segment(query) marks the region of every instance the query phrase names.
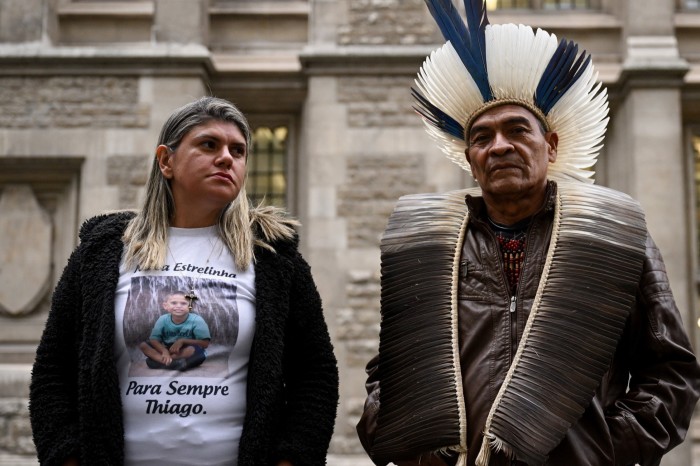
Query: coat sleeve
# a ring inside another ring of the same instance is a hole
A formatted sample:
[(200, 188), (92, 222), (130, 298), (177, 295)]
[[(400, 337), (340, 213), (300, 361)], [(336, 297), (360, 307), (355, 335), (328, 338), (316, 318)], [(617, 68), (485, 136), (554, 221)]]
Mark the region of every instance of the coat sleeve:
[[(366, 367), (367, 379), (365, 385), (367, 396), (364, 406), (364, 411), (356, 427), (360, 441), (367, 454), (369, 455), (374, 443), (374, 439), (376, 434), (377, 421), (380, 405), (380, 384), (378, 367), (379, 365), (379, 355), (375, 355), (368, 363)], [(448, 457), (441, 454), (428, 454), (421, 457), (410, 460), (396, 462), (397, 466), (447, 466), (456, 464), (456, 457)], [(386, 463), (378, 463), (372, 459), (379, 466), (385, 466)]]
[(79, 457), (79, 435), (77, 405), (78, 347), (76, 332), (79, 311), (81, 307), (79, 274), (80, 264), (80, 251), (78, 247), (72, 254), (54, 291), (50, 312), (37, 351), (31, 378), (29, 408), (31, 426), (39, 460), (42, 465), (60, 465), (70, 456)]
[(629, 371), (629, 389), (614, 401), (606, 413), (615, 451), (615, 460), (618, 465), (640, 464), (645, 465), (657, 464), (664, 454), (683, 441), (699, 394), (700, 386), (700, 370), (672, 295), (664, 264), (660, 253), (650, 236), (647, 240), (647, 253), (637, 299), (637, 303), (630, 320), (632, 336), (628, 351)]
[(363, 413), (356, 427), (359, 439), (363, 447), (369, 456), (373, 445), (376, 433), (378, 410), (379, 412), (379, 402), (380, 390), (378, 374), (379, 355), (375, 355), (368, 363), (366, 367), (367, 379), (365, 385), (367, 396), (364, 405)]
[(284, 414), (283, 430), (276, 456), (280, 459), (287, 459), (295, 466), (307, 466), (324, 465), (336, 417), (339, 394), (339, 385), (337, 363), (323, 313), (320, 297), (315, 285), (308, 265), (297, 252), (289, 297), (289, 317), (285, 335), (285, 350), (284, 373), (286, 407)]

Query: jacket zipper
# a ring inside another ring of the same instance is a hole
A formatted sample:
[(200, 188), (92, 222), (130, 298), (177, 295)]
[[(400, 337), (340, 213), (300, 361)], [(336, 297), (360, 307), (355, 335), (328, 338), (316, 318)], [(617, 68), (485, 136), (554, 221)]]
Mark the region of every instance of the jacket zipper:
[(533, 227), (540, 217), (546, 211), (549, 197), (551, 197), (549, 183), (545, 195), (545, 203), (540, 210), (534, 214), (526, 233), (526, 243), (523, 262), (521, 266), (521, 271), (514, 294), (510, 296), (510, 290), (504, 268), (503, 260), (498, 241), (492, 230), (484, 221), (480, 220), (474, 223), (481, 224), (481, 229), (487, 231), (496, 247), (496, 249), (501, 271), (502, 283), (509, 299), (506, 303), (509, 310), (508, 314), (510, 327), (510, 335), (509, 368), (512, 364), (517, 348), (517, 311), (518, 295), (521, 283), (524, 275), (525, 265), (528, 261), (528, 252), (530, 245), (529, 239), (532, 233)]
[[(509, 334), (510, 339), (509, 350), (509, 366), (512, 364), (517, 347), (514, 343), (516, 338), (516, 329), (517, 317), (516, 313), (517, 301), (516, 295), (510, 295), (510, 291), (506, 274), (504, 269), (504, 265), (502, 255), (498, 241), (492, 230), (488, 225), (484, 225), (483, 228), (491, 238), (495, 248), (501, 273), (503, 289), (506, 291), (506, 295), (510, 298), (506, 302), (509, 310), (508, 314), (509, 324)], [(516, 294), (519, 287), (519, 283), (516, 289)]]
[(527, 229), (525, 239), (525, 247), (523, 261), (520, 268), (520, 274), (518, 278), (518, 282), (515, 289), (515, 293), (511, 298), (510, 316), (511, 318), (511, 353), (510, 364), (512, 365), (514, 358), (518, 348), (517, 327), (517, 315), (516, 311), (517, 301), (517, 296), (519, 293), (521, 288), (520, 286), (524, 276), (525, 269), (529, 259), (528, 252), (530, 245), (529, 239), (531, 236), (533, 227), (538, 216), (536, 213), (532, 218), (532, 219)]
[(527, 229), (526, 236), (526, 245), (524, 253), (524, 259), (521, 267), (521, 271), (515, 291), (511, 296), (506, 274), (504, 268), (503, 259), (497, 239), (491, 228), (484, 224), (482, 228), (488, 232), (496, 248), (498, 260), (500, 267), (503, 286), (509, 298), (507, 302), (510, 334), (509, 357), (509, 367), (512, 365), (518, 345), (517, 338), (517, 304), (518, 300), (517, 296), (520, 289), (520, 284), (524, 275), (525, 265), (528, 261), (528, 251), (530, 243), (528, 240), (531, 234), (537, 215), (536, 213)]
[(498, 242), (493, 232), (488, 228), (497, 248), (499, 261), (501, 270), (502, 280), (508, 295), (510, 296), (509, 302), (509, 310), (508, 315), (509, 319), (510, 337), (509, 366), (512, 365), (516, 353), (518, 348), (517, 327), (518, 316), (517, 311), (518, 296), (520, 289), (520, 285), (523, 279), (525, 266), (528, 261), (529, 240), (535, 219), (534, 217), (527, 229), (526, 236), (526, 242), (523, 261), (521, 265), (521, 270), (515, 290), (514, 294), (510, 295), (510, 290), (508, 284), (507, 278), (504, 269), (504, 265)]

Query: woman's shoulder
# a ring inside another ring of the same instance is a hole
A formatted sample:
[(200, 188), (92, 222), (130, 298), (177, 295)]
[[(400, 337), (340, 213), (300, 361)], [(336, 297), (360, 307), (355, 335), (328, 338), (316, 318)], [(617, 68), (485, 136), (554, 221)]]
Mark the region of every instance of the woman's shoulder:
[(121, 237), (129, 222), (135, 215), (135, 211), (119, 211), (98, 215), (88, 219), (81, 225), (79, 235), (81, 242), (112, 236), (116, 236)]
[(286, 211), (280, 208), (271, 206), (259, 206), (250, 210), (250, 217), (253, 233), (257, 240), (273, 248), (276, 252), (281, 254), (288, 253), (295, 253), (298, 247), (299, 239), (295, 228), (300, 225), (298, 221), (288, 215)]

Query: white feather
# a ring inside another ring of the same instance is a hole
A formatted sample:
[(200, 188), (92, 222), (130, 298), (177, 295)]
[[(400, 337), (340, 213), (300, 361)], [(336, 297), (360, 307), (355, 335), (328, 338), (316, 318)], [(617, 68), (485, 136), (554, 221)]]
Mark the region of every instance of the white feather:
[(550, 177), (555, 179), (559, 177), (592, 178), (593, 172), (589, 168), (595, 165), (605, 134), (608, 121), (608, 110), (607, 92), (597, 80), (597, 76), (591, 63), (578, 80), (554, 106), (549, 113), (548, 118), (553, 130), (557, 131), (559, 138), (558, 154), (556, 163), (550, 166)]
[[(608, 107), (607, 92), (598, 81), (591, 63), (579, 78), (551, 109), (547, 117), (550, 128), (558, 133), (557, 161), (549, 166), (549, 176), (553, 179), (574, 179), (591, 183), (594, 173), (590, 168), (594, 166), (603, 143), (608, 119)], [(529, 26), (507, 24), (503, 25), (488, 25), (485, 30), (486, 48), (486, 62), (491, 90), (495, 99), (518, 99), (534, 104), (534, 94), (545, 70), (558, 45), (558, 37), (540, 29), (535, 32)], [(429, 101), (460, 123), (465, 124), (469, 117), (483, 105), (483, 98), (478, 87), (462, 62), (451, 43), (447, 43), (435, 51), (425, 60), (416, 80), (417, 87)], [(425, 121), (427, 131), (450, 160), (469, 172), (470, 168), (465, 158), (466, 142), (442, 131)]]
[(434, 51), (424, 63), (420, 71), (417, 82), (422, 93), (428, 100), (463, 125), (466, 121), (471, 109), (477, 108), (483, 101), (480, 91), (450, 42), (448, 42), (442, 47)]
[(534, 94), (543, 72), (557, 45), (556, 38), (541, 30), (536, 33), (529, 26), (509, 24), (502, 25), (492, 25), (486, 28), (487, 42), (487, 61), (490, 84), (496, 99), (518, 99), (533, 103)]
[(471, 169), (468, 163), (467, 163), (465, 154), (466, 146), (464, 140), (458, 140), (452, 137), (448, 134), (441, 131), (436, 128), (428, 122), (424, 122), (426, 127), (426, 131), (429, 135), (438, 145), (441, 151), (453, 162), (471, 174)]

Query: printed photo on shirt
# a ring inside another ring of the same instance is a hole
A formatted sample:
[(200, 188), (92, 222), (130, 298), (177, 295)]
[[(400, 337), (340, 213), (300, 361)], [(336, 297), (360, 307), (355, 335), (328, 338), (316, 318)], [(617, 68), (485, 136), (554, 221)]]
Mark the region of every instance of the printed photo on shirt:
[(239, 329), (239, 316), (236, 301), (237, 288), (235, 284), (214, 280), (175, 276), (151, 276), (146, 275), (132, 277), (123, 320), (124, 337), (131, 361), (128, 376), (133, 377), (161, 376), (170, 371), (175, 371), (179, 376), (220, 377), (227, 373), (229, 356), (237, 340)]

